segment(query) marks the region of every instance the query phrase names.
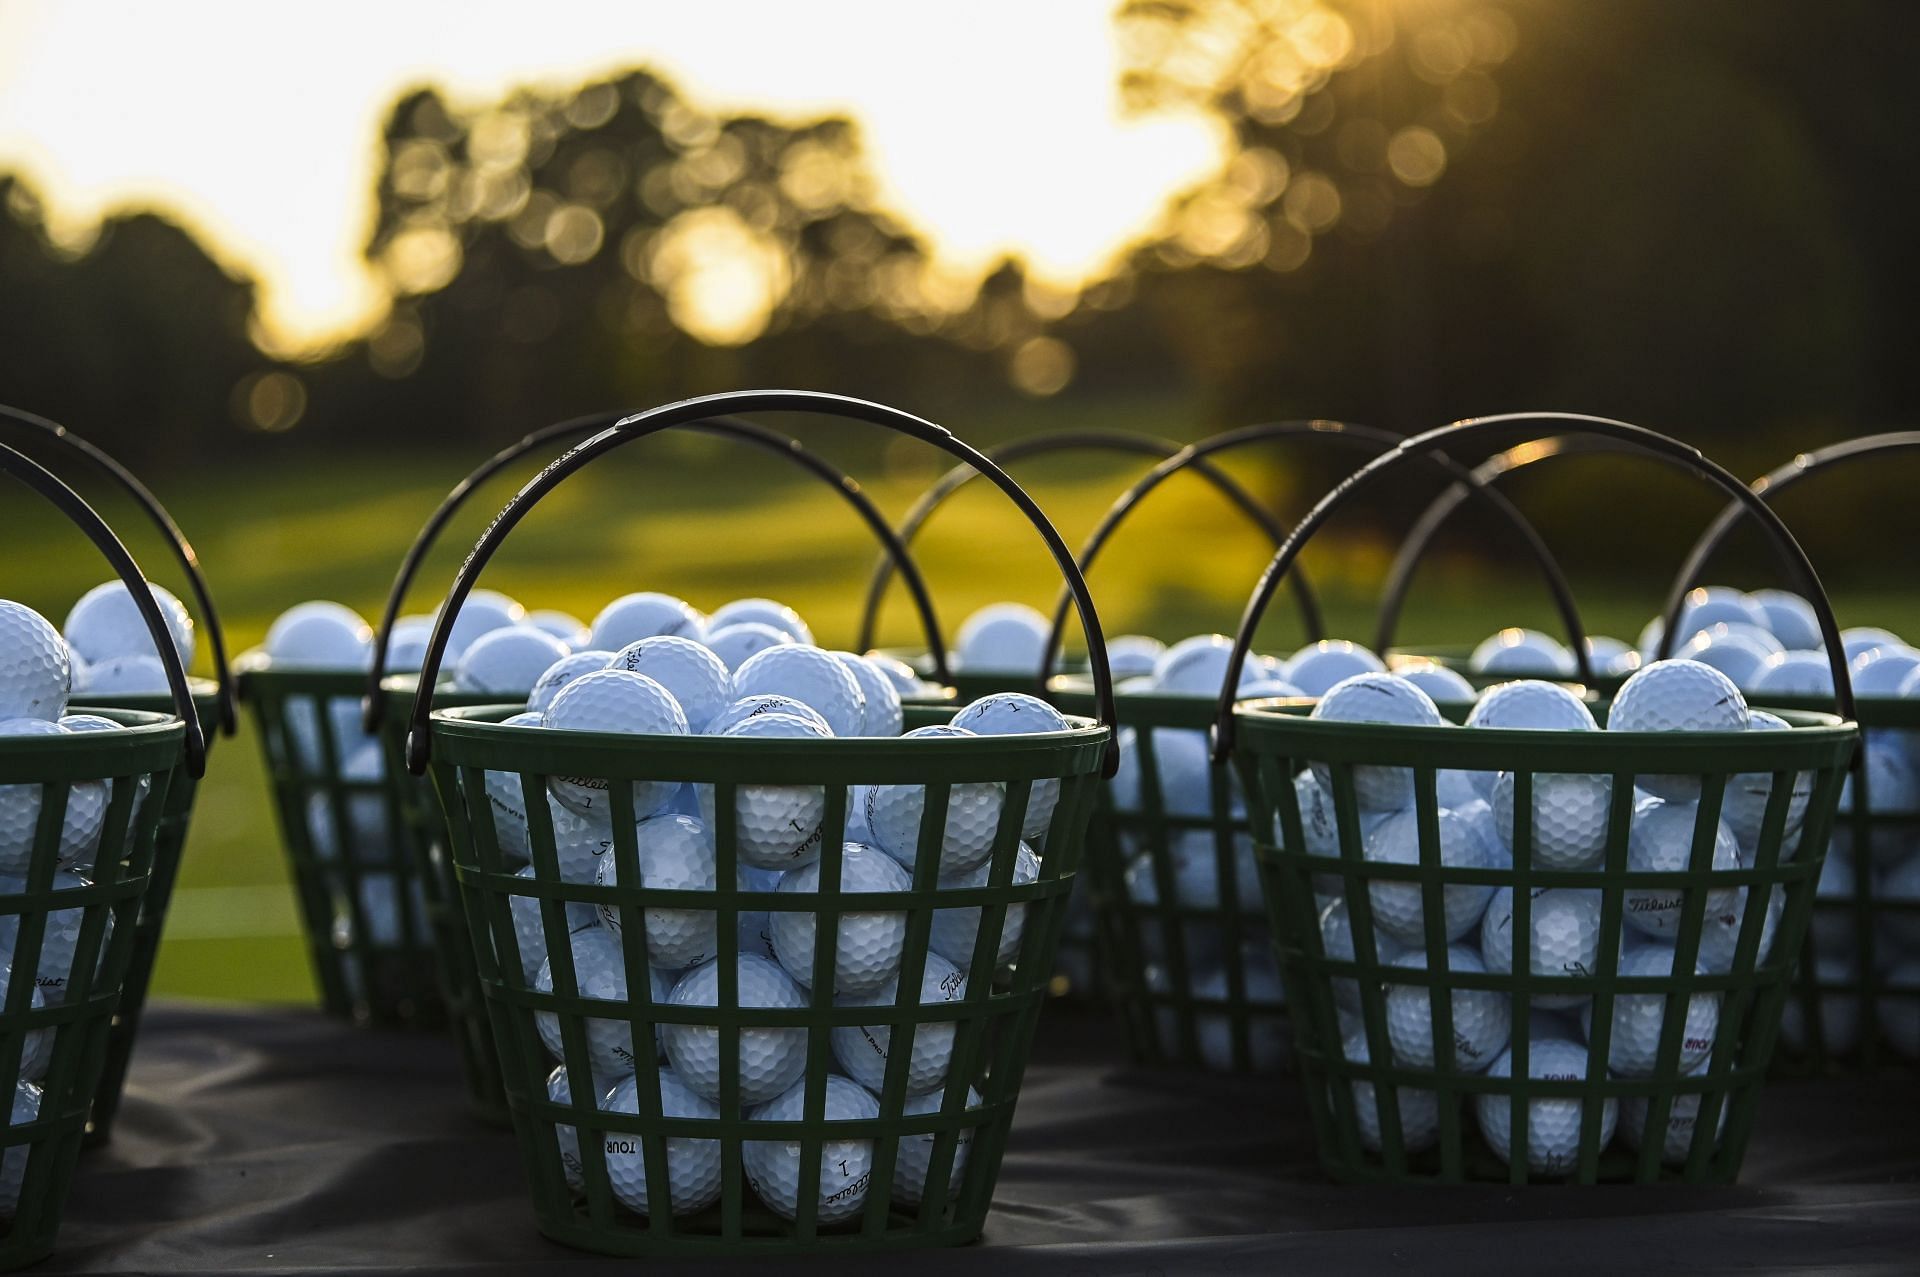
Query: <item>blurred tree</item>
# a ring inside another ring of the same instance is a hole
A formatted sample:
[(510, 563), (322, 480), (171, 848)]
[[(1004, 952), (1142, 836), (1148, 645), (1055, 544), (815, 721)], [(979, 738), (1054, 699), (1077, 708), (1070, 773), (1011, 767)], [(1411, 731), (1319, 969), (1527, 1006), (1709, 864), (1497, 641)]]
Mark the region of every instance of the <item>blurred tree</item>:
[(235, 411), (246, 412), (246, 390), (270, 364), (248, 339), (254, 287), (225, 273), (186, 232), (153, 214), (137, 213), (107, 219), (91, 241), (81, 246), (60, 246), (47, 234), (38, 197), (18, 180), (0, 175), (0, 390), (0, 400), (54, 418), (101, 444), (138, 469), (212, 456), (235, 442)]

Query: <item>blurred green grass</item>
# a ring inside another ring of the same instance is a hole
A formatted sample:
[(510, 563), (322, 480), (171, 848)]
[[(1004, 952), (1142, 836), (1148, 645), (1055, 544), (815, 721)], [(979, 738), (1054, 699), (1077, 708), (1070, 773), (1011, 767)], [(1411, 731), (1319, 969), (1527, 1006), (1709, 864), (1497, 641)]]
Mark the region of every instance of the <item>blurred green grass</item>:
[[(851, 645), (876, 546), (839, 498), (771, 458), (707, 439), (657, 440), (570, 479), (518, 527), (482, 580), (534, 606), (563, 608), (587, 619), (609, 598), (636, 589), (668, 590), (709, 609), (735, 596), (765, 593), (798, 607), (827, 645)], [(400, 557), (423, 519), (473, 459), (329, 457), (282, 469), (208, 470), (153, 484), (198, 549), (235, 653), (259, 641), (277, 612), (304, 599), (333, 598), (375, 618)], [(201, 796), (155, 985), (161, 995), (309, 1003), (314, 995), (256, 743), (247, 728), (215, 750)], [(1247, 525), (1196, 480), (1171, 481), (1109, 546), (1091, 581), (1108, 633), (1142, 631), (1165, 637), (1232, 628), (1267, 552)], [(1007, 598), (1049, 607), (1059, 580), (1034, 535), (989, 484), (974, 483), (936, 516), (915, 548), (949, 634), (974, 607)], [(1448, 544), (1416, 582), (1401, 631), (1405, 645), (1472, 642), (1506, 623), (1558, 628), (1531, 568), (1501, 561), (1499, 546)], [(0, 507), (0, 532), (9, 547), (0, 592), (60, 619), (78, 594), (109, 575), (88, 545), (45, 510), (23, 501)], [(1369, 638), (1375, 594), (1401, 528), (1394, 525), (1314, 544), (1305, 562), (1322, 596), (1331, 634)], [(1020, 466), (1018, 476), (1073, 545), (1142, 468), (1136, 461), (1058, 457)], [(487, 519), (536, 467), (532, 464), (481, 492), (428, 561), (407, 610), (429, 611)], [(1631, 638), (1658, 602), (1668, 564), (1639, 582), (1575, 580), (1588, 628)], [(897, 452), (866, 452), (849, 469), (880, 476), (864, 486), (895, 519), (943, 468)], [(150, 532), (114, 494), (86, 488), (154, 579), (183, 593), (177, 573)], [(1920, 600), (1891, 591), (1845, 595), (1841, 619), (1920, 633)], [(1279, 509), (1297, 514), (1307, 503), (1276, 470), (1235, 463), (1241, 477)], [(896, 588), (881, 616), (880, 643), (919, 646), (912, 614)], [(1290, 652), (1303, 637), (1282, 596), (1262, 630), (1262, 646)]]

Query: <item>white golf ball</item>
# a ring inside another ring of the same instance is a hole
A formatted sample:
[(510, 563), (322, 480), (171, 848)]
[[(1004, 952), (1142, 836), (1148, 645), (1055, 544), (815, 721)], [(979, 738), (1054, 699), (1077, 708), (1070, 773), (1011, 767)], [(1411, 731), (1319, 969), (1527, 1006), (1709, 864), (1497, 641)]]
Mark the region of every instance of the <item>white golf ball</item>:
[[(1377, 723), (1395, 726), (1442, 727), (1447, 725), (1431, 698), (1412, 684), (1389, 673), (1366, 673), (1347, 678), (1326, 691), (1311, 712), (1311, 718), (1339, 722)], [(1392, 812), (1413, 802), (1413, 773), (1411, 768), (1357, 765), (1351, 769), (1356, 800), (1363, 810)], [(1320, 783), (1332, 792), (1332, 766), (1321, 761), (1310, 764)]]
[(663, 635), (672, 635), (704, 641), (708, 630), (703, 618), (690, 604), (669, 595), (644, 592), (624, 595), (607, 604), (591, 623), (590, 647), (615, 652), (641, 639)]
[(1047, 619), (1033, 608), (1013, 603), (995, 603), (977, 610), (963, 622), (957, 634), (953, 656), (955, 667), (969, 671), (1014, 674), (1037, 674), (1041, 668), (1051, 627)]
[(730, 701), (762, 693), (788, 695), (812, 707), (825, 720), (836, 738), (861, 735), (865, 719), (865, 700), (858, 681), (836, 658), (821, 649), (795, 644), (775, 646), (749, 657), (733, 671)]
[[(898, 971), (906, 938), (907, 916), (904, 912), (848, 912), (838, 915), (832, 991), (835, 995), (870, 992), (885, 985)], [(775, 950), (782, 968), (799, 984), (811, 988), (814, 972), (817, 920), (811, 906), (771, 912), (770, 922)], [(910, 891), (913, 882), (899, 864), (879, 848), (848, 842), (842, 850), (840, 891), (849, 893)], [(787, 871), (778, 888), (782, 898), (795, 897), (798, 905), (821, 890), (821, 868), (818, 862)]]
[[(1426, 940), (1423, 889), (1417, 882), (1373, 877), (1368, 888), (1375, 924), (1407, 945), (1424, 946)], [(1497, 867), (1501, 856), (1488, 843), (1479, 825), (1451, 809), (1438, 811), (1439, 861), (1443, 867), (1480, 869)], [(1364, 837), (1364, 859), (1379, 864), (1415, 865), (1421, 862), (1417, 813), (1406, 809), (1382, 820)], [(1443, 918), (1436, 921), (1448, 942), (1460, 939), (1477, 924), (1495, 890), (1490, 885), (1454, 883), (1442, 887)]]
[[(581, 676), (559, 691), (545, 713), (544, 726), (550, 730), (661, 735), (687, 735), (688, 727), (684, 713), (668, 691), (650, 678), (620, 670), (604, 670)], [(559, 802), (582, 814), (607, 810), (609, 781), (602, 777), (555, 777), (549, 778), (549, 787)], [(636, 781), (632, 783), (633, 814), (637, 818), (655, 813), (671, 799), (678, 782)]]
[[(810, 863), (818, 859), (827, 799), (822, 786), (742, 784), (734, 790), (735, 848), (738, 861), (759, 869), (786, 869)], [(731, 738), (826, 739), (832, 734), (815, 722), (783, 713), (768, 713), (742, 718), (719, 734)], [(714, 786), (703, 784), (695, 786), (702, 821), (718, 838), (717, 797)]]
[[(664, 1138), (664, 1157), (668, 1179), (666, 1200), (673, 1215), (689, 1215), (705, 1209), (721, 1198), (723, 1179), (722, 1144), (717, 1140), (674, 1136)], [(651, 1197), (647, 1178), (643, 1137), (619, 1132), (606, 1132), (603, 1149), (612, 1193), (622, 1205), (642, 1216), (650, 1214)], [(680, 1119), (718, 1119), (720, 1111), (713, 1102), (691, 1090), (668, 1068), (657, 1071), (660, 1113), (665, 1117)], [(612, 1087), (601, 1106), (610, 1113), (639, 1114), (637, 1077), (626, 1077)]]
[[(1034, 696), (1016, 692), (1001, 692), (978, 698), (954, 716), (950, 725), (984, 736), (1015, 735), (1064, 731), (1071, 727), (1067, 718), (1052, 706)], [(1039, 780), (1032, 783), (1022, 825), (1022, 836), (1030, 840), (1042, 840), (1047, 833), (1058, 801), (1060, 786), (1059, 780)]]
[[(1537, 977), (1592, 977), (1599, 958), (1601, 898), (1599, 890), (1566, 888), (1546, 889), (1530, 889), (1530, 973)], [(1486, 911), (1481, 934), (1481, 956), (1488, 972), (1510, 975), (1514, 970), (1515, 940), (1514, 891), (1510, 886), (1497, 889)], [(1542, 1008), (1570, 1008), (1587, 1001), (1589, 993), (1534, 993), (1531, 1005)], [(1545, 987), (1552, 988), (1555, 981), (1550, 979)]]
[[(946, 812), (939, 844), (939, 875), (957, 874), (982, 862), (992, 850), (1005, 802), (1004, 786), (996, 782), (960, 782), (948, 787)], [(865, 790), (865, 818), (875, 842), (910, 871), (916, 862), (926, 803), (925, 786), (903, 784), (872, 785)], [(974, 733), (958, 727), (939, 725), (914, 729), (901, 739), (972, 738)]]
[[(831, 1044), (836, 1059), (849, 1077), (874, 1092), (882, 1091), (895, 1029), (888, 1024), (842, 1026), (831, 1030)], [(917, 1021), (905, 1074), (905, 1090), (911, 1095), (935, 1090), (945, 1082), (951, 1063), (957, 1025), (953, 1021)], [(958, 1002), (966, 998), (967, 977), (952, 963), (931, 951), (926, 956), (918, 1001), (924, 1006)], [(838, 997), (834, 1002), (841, 1007), (893, 1007), (899, 999), (897, 977), (872, 992)]]
[[(1630, 872), (1680, 872), (1690, 868), (1695, 830), (1699, 817), (1698, 804), (1648, 796), (1636, 803), (1629, 837), (1627, 867)], [(1685, 888), (1675, 887), (1630, 888), (1623, 893), (1624, 919), (1628, 926), (1652, 938), (1672, 942), (1682, 926)], [(1728, 872), (1740, 868), (1739, 846), (1724, 822), (1716, 822), (1710, 868)], [(1709, 890), (1705, 911), (1709, 917), (1739, 913), (1744, 888), (1729, 886)]]
[(699, 732), (735, 698), (730, 694), (731, 676), (726, 665), (705, 645), (679, 636), (656, 636), (627, 645), (608, 660), (606, 668), (624, 670), (654, 679), (673, 696), (682, 709), (691, 730)]
[(55, 628), (35, 611), (16, 602), (0, 599), (0, 720), (23, 718), (54, 720), (63, 715), (69, 692), (72, 688), (74, 668), (69, 647)]
[[(972, 970), (983, 919), (982, 906), (942, 907), (935, 911), (929, 934), (929, 948), (964, 971)], [(1013, 903), (1005, 909), (994, 966), (1005, 966), (1017, 958), (1024, 929), (1026, 905)], [(988, 859), (967, 870), (940, 877), (937, 886), (942, 891), (988, 887), (994, 863)], [(1009, 885), (1027, 885), (1037, 881), (1041, 865), (1039, 858), (1025, 842), (1019, 845)]]
[[(717, 887), (715, 856), (704, 825), (684, 815), (661, 815), (640, 821), (635, 827), (637, 862), (643, 888), (711, 894)], [(670, 970), (681, 970), (718, 956), (717, 920), (712, 910), (648, 907), (644, 911), (644, 928), (650, 960)], [(595, 881), (601, 887), (619, 886), (618, 854), (612, 851), (599, 858)], [(623, 930), (624, 909), (604, 902), (596, 907), (602, 924), (617, 935)]]
[[(867, 1139), (828, 1139), (818, 1145), (818, 1190), (811, 1212), (818, 1223), (837, 1223), (857, 1216), (865, 1205), (871, 1177), (873, 1142)], [(803, 1144), (797, 1139), (747, 1140), (741, 1155), (749, 1182), (764, 1204), (779, 1216), (791, 1220), (798, 1216)], [(824, 1120), (830, 1122), (879, 1118), (879, 1103), (868, 1091), (844, 1077), (830, 1075), (826, 1078)], [(799, 1121), (805, 1116), (805, 1084), (798, 1083), (751, 1114), (754, 1121)]]
[[(800, 1079), (806, 1067), (807, 1029), (747, 1026), (739, 1029), (737, 1070), (740, 1104), (751, 1105), (774, 1099)], [(718, 1026), (667, 1022), (660, 1030), (665, 1052), (676, 1074), (694, 1092), (716, 1102), (721, 1099), (721, 1034)], [(750, 954), (734, 956), (739, 1009), (797, 1009), (806, 1005), (805, 995), (776, 963)], [(675, 1007), (718, 1007), (721, 960), (717, 958), (686, 973), (673, 988), (669, 1001)]]
[[(1572, 1098), (1542, 1098), (1526, 1102), (1526, 1162), (1532, 1174), (1561, 1177), (1576, 1169), (1586, 1103), (1600, 1104), (1598, 1144), (1602, 1148), (1612, 1138), (1618, 1119), (1618, 1102), (1610, 1097), (1598, 1101)], [(1567, 1038), (1534, 1035), (1529, 1042), (1528, 1075), (1535, 1080), (1584, 1080), (1589, 1075), (1586, 1049)], [(1511, 1162), (1514, 1153), (1511, 1099), (1505, 1094), (1490, 1092), (1474, 1096), (1475, 1111), (1483, 1137), (1502, 1162)], [(1512, 1050), (1502, 1053), (1488, 1070), (1489, 1077), (1512, 1077)]]
[[(69, 648), (90, 665), (121, 657), (146, 655), (158, 659), (160, 653), (128, 586), (117, 579), (92, 588), (75, 603), (62, 627)], [(165, 588), (147, 583), (182, 665), (191, 666), (195, 648), (194, 621), (183, 603)]]
[(1321, 640), (1298, 651), (1286, 662), (1287, 680), (1309, 697), (1322, 696), (1339, 682), (1359, 674), (1384, 672), (1385, 666), (1379, 657), (1364, 647), (1347, 640)]
[(731, 601), (714, 610), (708, 620), (709, 630), (716, 631), (728, 626), (751, 622), (766, 624), (792, 635), (796, 642), (813, 646), (814, 637), (810, 628), (795, 609), (771, 599), (759, 598), (744, 598)]

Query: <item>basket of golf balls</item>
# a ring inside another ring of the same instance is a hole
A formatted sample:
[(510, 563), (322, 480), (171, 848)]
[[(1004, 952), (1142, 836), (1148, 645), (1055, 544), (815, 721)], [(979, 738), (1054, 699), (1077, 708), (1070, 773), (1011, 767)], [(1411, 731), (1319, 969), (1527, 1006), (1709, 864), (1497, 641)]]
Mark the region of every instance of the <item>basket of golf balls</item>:
[[(86, 717), (103, 710), (171, 713), (172, 700), (159, 656), (126, 586), (116, 580), (91, 589), (75, 601), (61, 633), (73, 660), (75, 678), (69, 701), (69, 727), (107, 731)], [(167, 909), (177, 877), (198, 790), (198, 778), (182, 770), (172, 779), (160, 808), (151, 881), (141, 899), (128, 971), (110, 1029), (106, 1062), (88, 1132), (89, 1143), (105, 1142), (111, 1135), (156, 960)], [(196, 647), (193, 619), (181, 601), (163, 587), (148, 585), (161, 610), (182, 665), (190, 668)], [(212, 679), (188, 678), (188, 688), (210, 751), (221, 716), (221, 685)], [(207, 616), (208, 628), (218, 627), (217, 617)]]
[[(1782, 1019), (1780, 1064), (1789, 1071), (1872, 1067), (1920, 1060), (1920, 762), (1912, 745), (1920, 728), (1920, 653), (1885, 628), (1853, 626), (1840, 632), (1863, 742), (1841, 795), (1827, 858), (1818, 881), (1810, 928), (1793, 990)], [(1723, 671), (1756, 705), (1779, 711), (1832, 709), (1835, 697), (1834, 679), (1811, 605), (1797, 595), (1778, 590), (1744, 592), (1715, 585), (1687, 592), (1673, 649)], [(1664, 623), (1655, 617), (1643, 635), (1643, 647), (1657, 649)]]
[[(1445, 709), (1411, 680), (1379, 671), (1338, 682), (1313, 704), (1219, 702), (1216, 728), (1248, 787), (1256, 847), (1288, 994), (1299, 1070), (1323, 1167), (1339, 1180), (1731, 1180), (1737, 1178), (1858, 727), (1830, 715), (1752, 710), (1731, 678), (1695, 659), (1664, 659), (1640, 667), (1608, 703), (1554, 681), (1510, 680)], [(1305, 517), (1255, 589), (1229, 678), (1275, 585), (1305, 539), (1398, 457), (1366, 465)], [(1737, 479), (1679, 444), (1622, 422), (1593, 427), (1689, 466), (1737, 499), (1751, 497)], [(1506, 424), (1487, 421), (1416, 436), (1404, 449), (1461, 448)], [(1766, 524), (1824, 605), (1811, 567), (1769, 511)]]
[[(0, 598), (0, 1085), (7, 1097), (6, 1122), (0, 1130), (0, 1269), (26, 1266), (51, 1253), (73, 1170), (102, 1079), (110, 1027), (131, 959), (141, 898), (153, 879), (156, 829), (176, 777), (205, 758), (182, 667), (168, 644), (173, 714), (117, 710), (72, 713), (73, 653), (59, 631), (37, 611)], [(0, 446), (0, 467), (54, 500), (107, 556), (125, 580), (142, 581), (132, 559), (97, 516), (51, 474), (12, 450)], [(149, 636), (167, 634), (157, 608), (143, 608)]]
[[(264, 754), (276, 813), (289, 862), (311, 965), (327, 1012), (359, 1023), (438, 1028), (447, 1019), (420, 876), (401, 805), (394, 798), (381, 739), (363, 727), (363, 697), (374, 650), (374, 631), (356, 611), (335, 602), (315, 601), (298, 604), (275, 619), (261, 647), (236, 660), (239, 696), (252, 712)], [(455, 634), (470, 641), (469, 628), (490, 627), (493, 601), (483, 596), (462, 612)], [(404, 647), (412, 638), (399, 630), (389, 639), (389, 661), (404, 669)]]
[[(981, 698), (928, 728), (868, 720), (871, 681), (844, 658), (802, 642), (775, 643), (736, 662), (683, 635), (653, 635), (622, 644), (630, 659), (573, 677), (538, 714), (500, 707), (434, 711), (424, 689), (410, 711), (409, 763), (431, 765), (452, 833), (451, 854), (540, 1229), (564, 1243), (617, 1255), (726, 1254), (953, 1245), (976, 1238), (983, 1227), (1111, 732), (1019, 692)], [(450, 597), (460, 599), (518, 518), (565, 477), (607, 451), (725, 406), (801, 407), (896, 426), (987, 468), (992, 464), (936, 427), (876, 405), (794, 392), (757, 392), (656, 409), (582, 444), (530, 482), (477, 545)], [(1098, 624), (1065, 545), (1012, 480), (989, 471), (1039, 530), (1073, 584), (1084, 624), (1097, 642)], [(443, 634), (437, 630), (421, 680), (431, 685)]]
[[(500, 623), (461, 648), (450, 642), (451, 678), (443, 679), (432, 700), (435, 709), (510, 703), (537, 720), (566, 686), (584, 674), (612, 668), (646, 674), (672, 690), (695, 732), (732, 704), (731, 678), (738, 665), (769, 646), (812, 645), (812, 631), (794, 609), (764, 597), (734, 600), (706, 614), (670, 594), (643, 592), (619, 596), (600, 611), (589, 626), (555, 611), (533, 612), (516, 621), (503, 609)], [(449, 1018), (460, 1045), (471, 1098), (482, 1116), (507, 1120), (497, 1054), (480, 997), (470, 938), (448, 855), (445, 815), (429, 784), (403, 769), (407, 713), (418, 691), (418, 674), (432, 617), (402, 618), (388, 657), (414, 669), (381, 682), (387, 705), (380, 726), (405, 838), (417, 852), (427, 912), (440, 960)], [(920, 691), (919, 680), (894, 661), (834, 652), (862, 688), (865, 735), (898, 736), (906, 720), (899, 688)], [(490, 791), (506, 822), (504, 850), (529, 865), (529, 847), (521, 835), (527, 816), (503, 785)], [(562, 864), (581, 867), (580, 880), (589, 883), (594, 862), (568, 855)], [(768, 695), (754, 704), (799, 711), (806, 707)], [(504, 596), (478, 591), (489, 605), (512, 602)], [(475, 605), (470, 595), (461, 615)], [(943, 722), (950, 709), (934, 713)]]
[[(1107, 785), (1090, 832), (1087, 886), (1100, 929), (1104, 976), (1137, 1060), (1222, 1071), (1272, 1071), (1285, 1065), (1288, 1053), (1283, 990), (1265, 916), (1242, 786), (1232, 768), (1211, 761), (1209, 729), (1233, 645), (1225, 635), (1193, 636), (1168, 646), (1143, 635), (1120, 636), (1107, 645), (1117, 691), (1119, 770)], [(1374, 654), (1347, 640), (1320, 640), (1287, 658), (1259, 655), (1246, 665), (1237, 694), (1245, 698), (1311, 698), (1349, 675), (1385, 668)], [(1065, 710), (1084, 712), (1094, 704), (1087, 680), (1063, 675), (1051, 685), (1052, 699)]]

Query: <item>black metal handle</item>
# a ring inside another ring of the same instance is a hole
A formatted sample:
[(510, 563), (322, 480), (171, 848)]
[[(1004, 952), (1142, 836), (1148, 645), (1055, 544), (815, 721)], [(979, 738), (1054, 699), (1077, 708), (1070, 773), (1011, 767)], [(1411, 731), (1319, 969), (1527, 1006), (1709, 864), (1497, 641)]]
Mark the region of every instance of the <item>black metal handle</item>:
[[(1404, 437), (1396, 432), (1358, 424), (1308, 419), (1257, 424), (1222, 433), (1195, 444), (1155, 467), (1116, 502), (1086, 543), (1078, 561), (1083, 571), (1089, 571), (1100, 549), (1137, 505), (1160, 484), (1197, 460), (1227, 450), (1280, 438), (1309, 437), (1378, 454), (1403, 443)], [(1512, 524), (1539, 567), (1574, 644), (1582, 678), (1591, 678), (1584, 650), (1584, 631), (1569, 584), (1555, 559), (1529, 521), (1502, 495), (1473, 481), (1472, 472), (1442, 453), (1425, 458), (1423, 463), (1466, 483), (1474, 497), (1485, 501)], [(1047, 665), (1061, 642), (1065, 606), (1064, 599), (1056, 607)]]
[(35, 490), (69, 518), (100, 551), (127, 587), (153, 639), (166, 675), (177, 715), (183, 720), (185, 735), (185, 762), (190, 775), (197, 778), (205, 773), (205, 739), (188, 685), (186, 671), (158, 606), (136, 561), (97, 512), (72, 489), (44, 467), (8, 445), (0, 444), (0, 468)]
[[(1888, 453), (1920, 451), (1920, 432), (1886, 432), (1843, 441), (1809, 453), (1802, 453), (1750, 484), (1750, 491), (1763, 501), (1769, 501), (1773, 495), (1835, 465)], [(1702, 572), (1748, 508), (1738, 501), (1729, 504), (1695, 543), (1676, 576), (1661, 613), (1666, 618), (1657, 652), (1662, 657), (1668, 655), (1677, 639), (1676, 632), (1686, 593), (1697, 583)]]
[[(904, 542), (856, 481), (804, 447), (798, 440), (756, 423), (725, 416), (687, 423), (688, 429), (740, 440), (786, 458), (842, 496), (883, 545), (882, 562), (898, 564), (918, 610), (934, 662), (934, 675), (942, 684), (950, 681), (947, 656), (930, 591)], [(384, 675), (387, 643), (406, 594), (425, 557), (447, 523), (480, 485), (529, 453), (555, 441), (592, 435), (611, 427), (628, 414), (610, 411), (572, 419), (535, 431), (494, 455), (452, 489), (417, 535), (400, 565), (383, 611), (367, 690), (363, 702), (363, 726), (368, 733), (377, 731), (383, 719), (385, 700), (379, 690)]]
[(1375, 651), (1385, 652), (1391, 648), (1412, 579), (1436, 535), (1476, 486), (1486, 486), (1515, 471), (1551, 457), (1603, 452), (1630, 453), (1634, 450), (1611, 439), (1576, 435), (1532, 441), (1494, 455), (1472, 470), (1473, 483), (1455, 483), (1443, 492), (1429, 505), (1404, 538), (1383, 588), (1376, 621)]
[(1639, 446), (1640, 451), (1707, 480), (1744, 505), (1792, 559), (1818, 615), (1834, 675), (1840, 716), (1851, 721), (1856, 713), (1831, 604), (1810, 561), (1780, 518), (1736, 477), (1694, 448), (1668, 436), (1618, 420), (1581, 414), (1528, 412), (1468, 420), (1409, 437), (1391, 451), (1367, 462), (1323, 497), (1293, 530), (1257, 583), (1244, 612), (1216, 711), (1214, 758), (1224, 761), (1234, 745), (1234, 693), (1260, 618), (1275, 592), (1279, 579), (1309, 539), (1343, 506), (1388, 471), (1462, 440), (1474, 441), (1534, 422), (1549, 428), (1545, 433), (1575, 433), (1609, 437)]
[[(498, 546), (532, 507), (565, 478), (608, 451), (675, 427), (683, 427), (721, 413), (794, 412), (865, 422), (930, 443), (984, 472), (1035, 527), (1068, 583), (1090, 645), (1100, 721), (1112, 731), (1117, 726), (1111, 679), (1100, 622), (1085, 581), (1064, 541), (1032, 498), (999, 466), (943, 427), (886, 405), (834, 394), (792, 390), (739, 391), (681, 401), (628, 417), (568, 450), (528, 482), (495, 517), (463, 563), (433, 630), (411, 716), (407, 745), (407, 765), (415, 775), (424, 772), (430, 753), (429, 719), (434, 685), (457, 612)], [(1118, 767), (1117, 739), (1110, 735), (1104, 759), (1105, 774), (1111, 776)]]
[[(1089, 429), (1057, 432), (1015, 440), (983, 451), (1000, 466), (1025, 458), (1074, 451), (1108, 452), (1165, 459), (1180, 454), (1184, 445), (1168, 438), (1116, 430)], [(960, 465), (947, 471), (917, 499), (897, 528), (902, 542), (909, 545), (933, 512), (980, 474), (970, 465)], [(1279, 544), (1286, 529), (1242, 484), (1203, 460), (1193, 470)], [(892, 561), (884, 555), (876, 561), (863, 608), (856, 646), (863, 651), (872, 647), (879, 609), (891, 577)], [(1303, 571), (1288, 578), (1306, 629), (1312, 639), (1324, 638), (1324, 624), (1317, 597)]]
[(137, 503), (163, 535), (185, 575), (205, 625), (218, 688), (217, 703), (220, 730), (229, 737), (238, 729), (232, 675), (226, 656), (222, 624), (193, 547), (159, 500), (129, 471), (106, 452), (53, 420), (18, 408), (0, 404), (0, 419), (36, 430), (79, 453), (112, 478)]

